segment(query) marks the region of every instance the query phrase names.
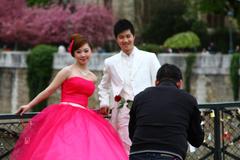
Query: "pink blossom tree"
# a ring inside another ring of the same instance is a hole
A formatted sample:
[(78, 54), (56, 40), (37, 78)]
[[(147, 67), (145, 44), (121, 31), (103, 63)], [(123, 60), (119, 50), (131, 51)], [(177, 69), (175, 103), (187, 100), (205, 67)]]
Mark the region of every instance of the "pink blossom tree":
[(66, 25), (67, 23), (67, 19), (70, 15), (70, 13), (64, 10), (62, 7), (58, 6), (53, 6), (47, 9), (39, 8), (27, 8), (19, 23), (18, 32), (19, 40), (23, 43), (33, 45), (46, 43), (44, 44), (53, 44), (62, 43), (66, 42), (67, 36), (67, 29)]
[(13, 19), (20, 17), (22, 14), (23, 9), (27, 6), (26, 5), (25, 0), (1, 0), (0, 11), (0, 18), (6, 20), (9, 18), (15, 18)]
[(4, 42), (14, 43), (17, 37), (16, 36), (18, 19), (19, 19), (22, 17), (24, 10), (26, 7), (26, 5), (25, 0), (10, 0), (12, 1), (6, 0), (1, 0), (0, 11), (0, 40)]
[(113, 17), (111, 13), (105, 8), (96, 6), (78, 6), (76, 9), (78, 10), (73, 14), (72, 14), (70, 18), (70, 22), (72, 26), (73, 32), (77, 32), (82, 34), (87, 37), (94, 44), (98, 45), (102, 45), (105, 41), (110, 40), (114, 37), (112, 35), (113, 21)]
[[(85, 35), (95, 45), (101, 45), (108, 40), (112, 39), (113, 15), (106, 8), (98, 6), (81, 6), (77, 5), (74, 13), (71, 13), (69, 5), (66, 9), (61, 6), (54, 5), (47, 8), (27, 8), (23, 2), (21, 6), (19, 3), (19, 16), (14, 12), (7, 17), (0, 16), (0, 35), (0, 41), (7, 43), (12, 43), (16, 42), (23, 45), (28, 45), (32, 46), (38, 44), (66, 44), (69, 40), (69, 35), (72, 33), (79, 33)], [(7, 2), (12, 2), (13, 1), (3, 0)], [(11, 7), (8, 9), (16, 9)], [(4, 10), (4, 7), (1, 8)]]

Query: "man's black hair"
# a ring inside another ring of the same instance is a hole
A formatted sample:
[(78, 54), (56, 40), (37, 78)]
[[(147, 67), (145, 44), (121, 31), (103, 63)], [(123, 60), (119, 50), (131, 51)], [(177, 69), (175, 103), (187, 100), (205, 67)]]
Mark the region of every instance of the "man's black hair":
[(163, 65), (162, 65), (160, 69), (158, 70), (156, 79), (161, 82), (164, 81), (173, 81), (175, 83), (180, 81), (181, 79), (182, 81), (182, 75), (181, 70), (176, 66), (171, 64), (167, 64), (167, 63)]
[(114, 26), (114, 35), (116, 39), (118, 35), (122, 32), (129, 29), (133, 35), (135, 35), (135, 31), (133, 25), (129, 20), (125, 19), (120, 19), (119, 22), (118, 20)]

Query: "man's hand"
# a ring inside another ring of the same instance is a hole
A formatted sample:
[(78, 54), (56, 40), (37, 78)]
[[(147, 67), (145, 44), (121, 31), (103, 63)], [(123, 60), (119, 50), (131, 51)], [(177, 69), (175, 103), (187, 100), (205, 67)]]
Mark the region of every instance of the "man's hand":
[(102, 106), (100, 109), (100, 113), (103, 115), (108, 115), (110, 111), (109, 106)]

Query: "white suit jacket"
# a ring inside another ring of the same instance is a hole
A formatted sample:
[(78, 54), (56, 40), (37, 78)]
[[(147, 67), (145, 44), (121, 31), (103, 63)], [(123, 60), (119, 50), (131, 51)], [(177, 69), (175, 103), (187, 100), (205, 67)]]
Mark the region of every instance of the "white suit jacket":
[[(133, 51), (134, 53), (133, 65), (131, 77), (131, 81), (133, 89), (134, 96), (148, 87), (153, 86), (155, 85), (155, 81), (157, 72), (160, 67), (160, 65), (159, 61), (154, 53), (152, 53), (140, 50), (135, 47), (134, 47)], [(116, 106), (112, 104), (109, 103), (114, 101), (112, 99), (110, 102), (110, 97), (111, 91), (112, 89), (113, 96), (119, 95), (121, 91), (123, 88), (123, 75), (124, 70), (122, 70), (121, 63), (121, 52), (106, 59), (105, 59), (104, 63), (103, 76), (101, 81), (98, 87), (99, 89), (99, 93), (100, 107), (106, 105), (111, 107), (109, 108), (112, 108)]]

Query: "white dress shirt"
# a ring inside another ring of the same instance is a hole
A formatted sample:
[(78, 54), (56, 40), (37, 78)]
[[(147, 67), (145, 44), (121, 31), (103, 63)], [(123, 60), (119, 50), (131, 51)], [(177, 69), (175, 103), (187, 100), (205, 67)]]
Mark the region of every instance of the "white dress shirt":
[(132, 78), (131, 80), (132, 76), (133, 63), (134, 53), (133, 51), (130, 55), (128, 55), (123, 52), (121, 52), (121, 65), (124, 72), (123, 73), (124, 83), (123, 88), (120, 94), (125, 100), (133, 100), (134, 95), (133, 91), (132, 82), (131, 84)]

